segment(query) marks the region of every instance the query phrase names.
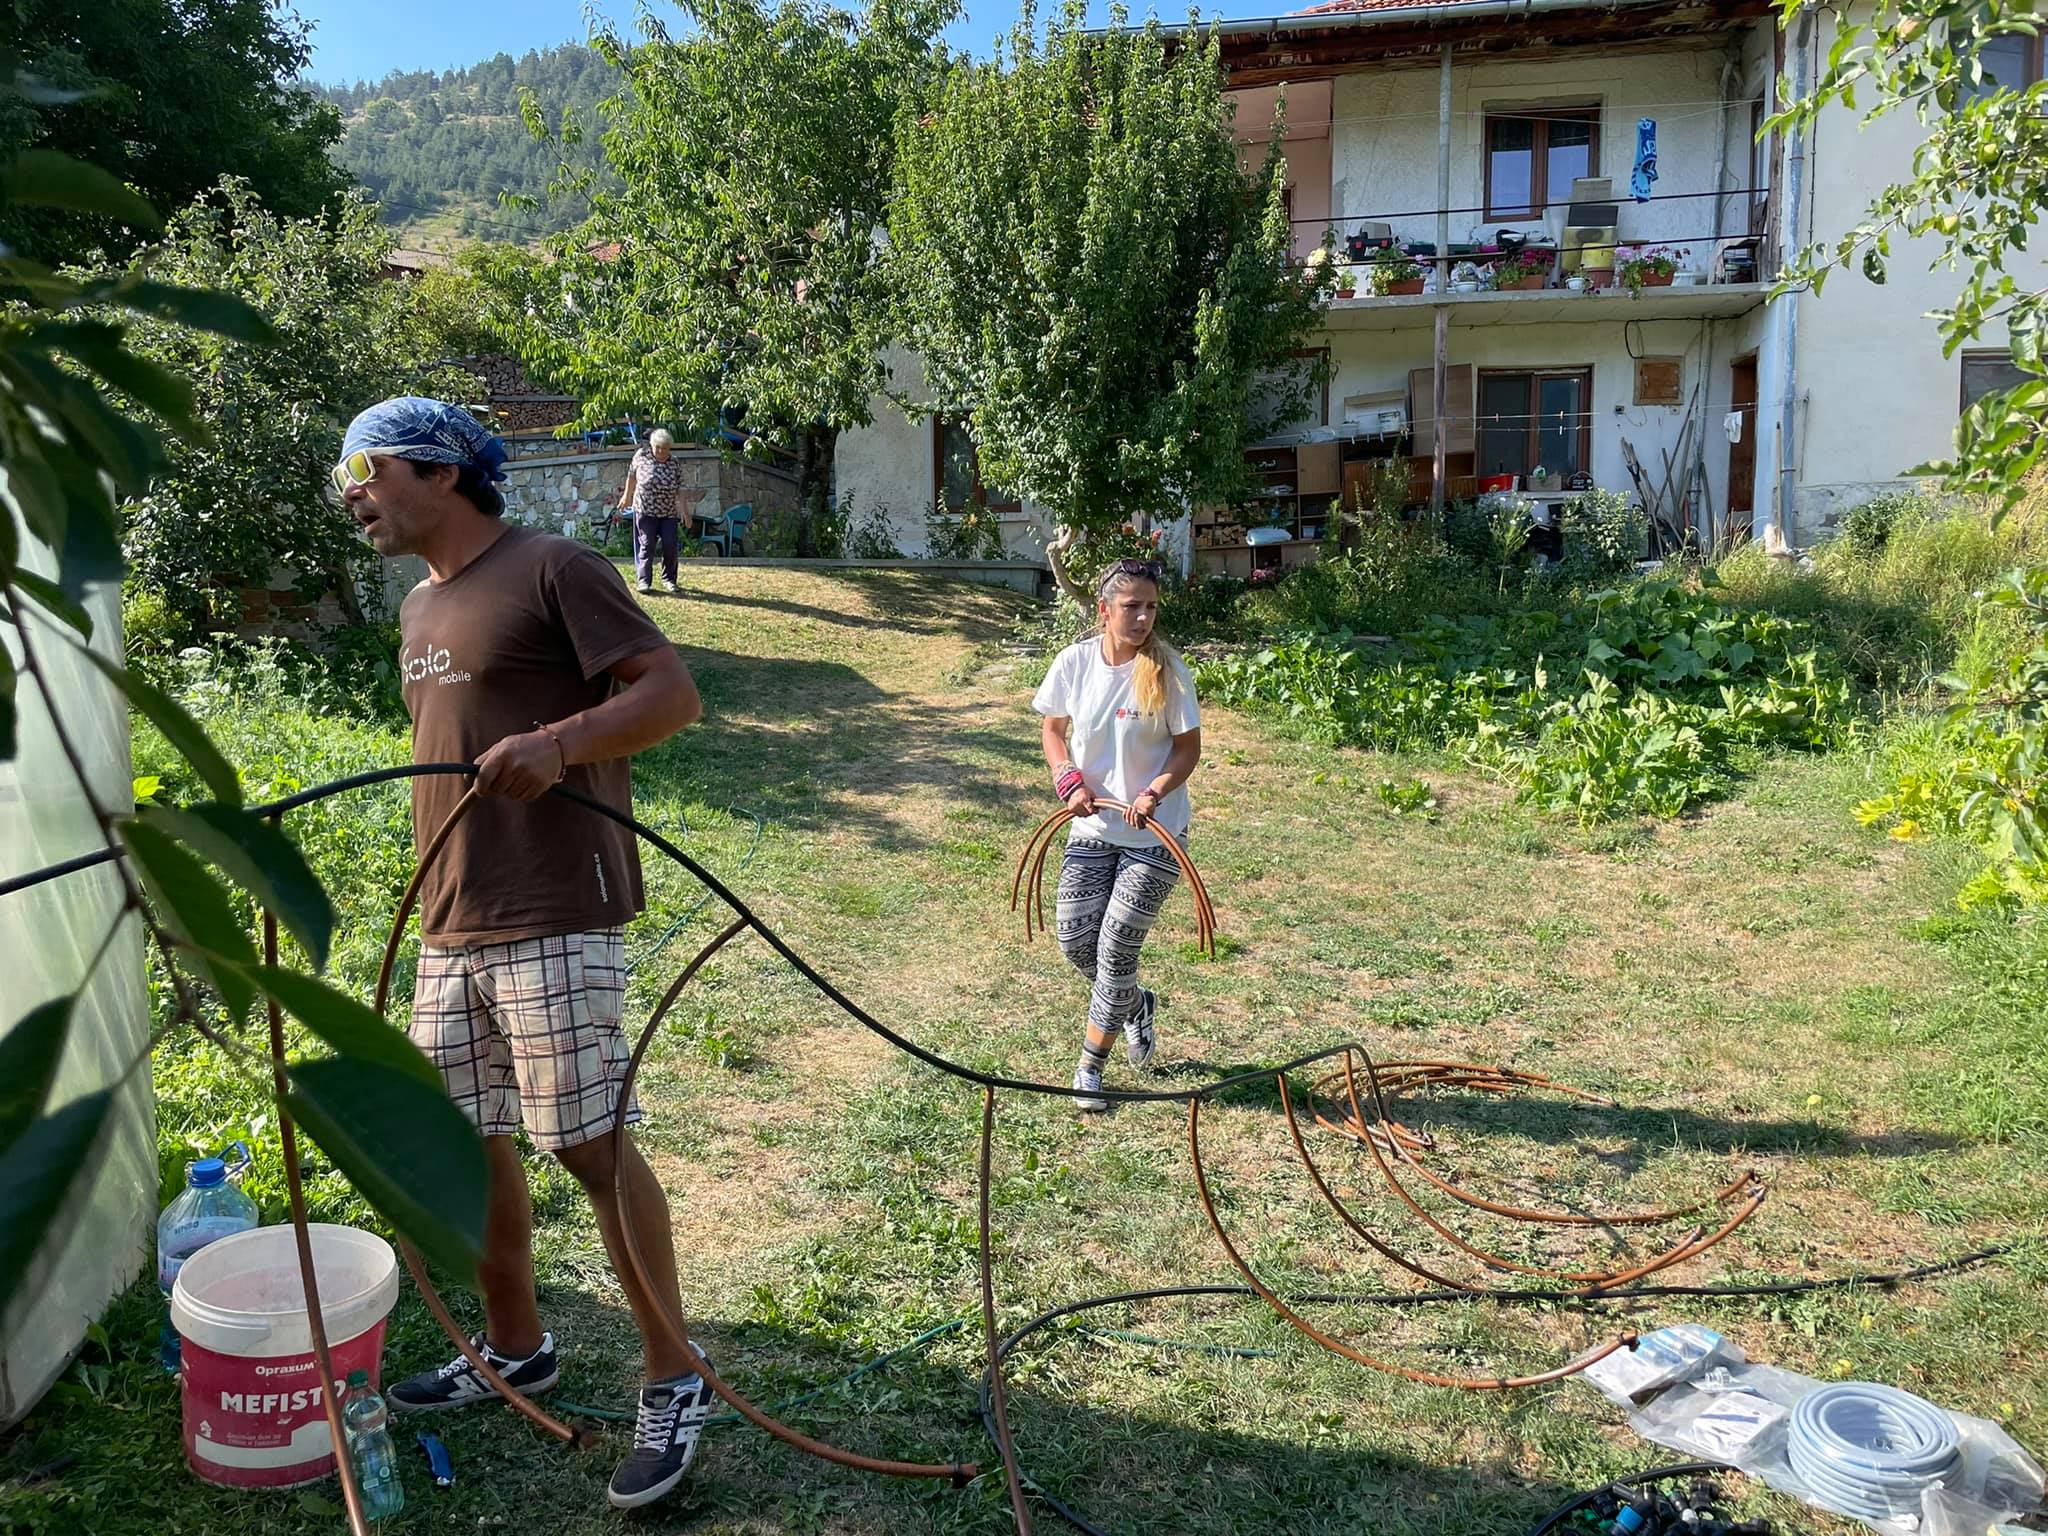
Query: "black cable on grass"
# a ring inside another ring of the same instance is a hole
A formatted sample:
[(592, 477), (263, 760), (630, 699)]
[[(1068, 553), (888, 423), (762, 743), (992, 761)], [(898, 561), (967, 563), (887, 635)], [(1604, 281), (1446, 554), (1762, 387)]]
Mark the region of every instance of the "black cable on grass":
[[(1376, 1293), (1311, 1293), (1289, 1298), (1298, 1303), (1405, 1307), (1445, 1302), (1562, 1303), (1585, 1304), (1664, 1297), (1764, 1297), (1868, 1286), (1884, 1288), (1968, 1268), (2012, 1251), (2008, 1243), (1899, 1272), (1752, 1284), (1632, 1286), (1610, 1290), (1506, 1289), (1502, 1288)], [(982, 1086), (1066, 1098), (1075, 1096), (1072, 1087), (986, 1073), (951, 1060), (898, 1034), (851, 1000), (784, 941), (716, 877), (667, 838), (633, 817), (564, 784), (549, 791), (629, 829), (697, 878), (717, 898), (819, 990), (853, 1018), (897, 1048), (947, 1075)], [(992, 1375), (1024, 1339), (1065, 1317), (1103, 1307), (1174, 1297), (1257, 1295), (1246, 1285), (1197, 1285), (1115, 1293), (1078, 1300), (1039, 1314), (1001, 1343), (981, 1381), (980, 1406), (984, 1424), (1000, 1446), (993, 1422)], [(1155, 1091), (1096, 1089), (1090, 1095), (1117, 1102), (1145, 1103), (1207, 1101), (1237, 1088), (1309, 1065), (1355, 1048), (1347, 1044), (1309, 1053), (1276, 1067), (1265, 1067), (1186, 1087)], [(473, 764), (447, 763), (405, 765), (367, 771), (249, 809), (268, 818), (351, 790), (383, 782), (426, 776), (474, 776)], [(118, 858), (121, 850), (108, 847), (0, 883), (0, 897)], [(1022, 1479), (1058, 1515), (1089, 1536), (1108, 1536), (1084, 1516), (1035, 1483), (1026, 1471)]]
[[(1787, 1282), (1709, 1286), (1652, 1285), (1607, 1292), (1496, 1289), (1357, 1293), (1329, 1292), (1298, 1293), (1284, 1298), (1288, 1303), (1401, 1307), (1448, 1302), (1490, 1301), (1514, 1304), (1558, 1302), (1603, 1303), (1674, 1296), (1742, 1298), (1867, 1287), (1886, 1289), (1941, 1274), (1963, 1271), (2012, 1251), (2009, 1243), (1902, 1271)], [(1088, 1297), (1047, 1310), (1018, 1327), (998, 1346), (994, 1366), (998, 1368), (1023, 1341), (1067, 1317), (1105, 1307), (1187, 1297), (1257, 1298), (1249, 1286), (1217, 1284), (1154, 1288)], [(1020, 1462), (1019, 1473), (1028, 1491), (1084, 1536), (1111, 1536), (1078, 1510), (1047, 1490)], [(995, 1440), (990, 1373), (984, 1372), (977, 1405), (986, 1432)], [(1599, 1495), (1605, 1488), (1583, 1495), (1530, 1535), (1550, 1531), (1557, 1520)], [(1206, 1346), (1203, 1351), (1245, 1356), (1269, 1352), (1237, 1351), (1225, 1346)], [(1723, 1471), (1717, 1463), (1686, 1464), (1690, 1471)], [(1095, 1336), (1098, 1330), (1075, 1327), (1060, 1336)], [(1655, 1477), (1683, 1475), (1664, 1468)], [(1172, 1343), (1148, 1338), (1143, 1342)]]

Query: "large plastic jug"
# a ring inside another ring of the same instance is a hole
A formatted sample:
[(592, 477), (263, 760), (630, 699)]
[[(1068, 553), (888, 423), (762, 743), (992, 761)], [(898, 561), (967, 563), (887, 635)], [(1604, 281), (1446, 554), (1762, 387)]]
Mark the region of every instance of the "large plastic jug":
[[(253, 1229), (261, 1223), (256, 1203), (229, 1179), (228, 1164), (219, 1156), (194, 1162), (187, 1170), (187, 1187), (161, 1213), (157, 1227), (158, 1279), (166, 1309), (160, 1337), (160, 1354), (165, 1371), (175, 1373), (180, 1365), (182, 1342), (168, 1318), (171, 1289), (186, 1259), (214, 1241)], [(240, 1154), (237, 1170), (248, 1163), (247, 1150), (238, 1143)]]

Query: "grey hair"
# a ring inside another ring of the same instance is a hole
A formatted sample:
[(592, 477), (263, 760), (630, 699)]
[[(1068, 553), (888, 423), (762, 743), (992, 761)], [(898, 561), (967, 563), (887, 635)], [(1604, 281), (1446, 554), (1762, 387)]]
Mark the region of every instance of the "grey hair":
[(647, 441), (650, 450), (666, 447), (672, 447), (674, 442), (673, 435), (666, 429), (658, 428), (649, 433)]

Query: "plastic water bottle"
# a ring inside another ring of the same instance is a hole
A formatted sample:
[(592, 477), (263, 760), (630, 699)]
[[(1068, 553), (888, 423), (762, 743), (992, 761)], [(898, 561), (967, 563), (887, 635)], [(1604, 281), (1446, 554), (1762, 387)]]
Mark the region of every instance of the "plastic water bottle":
[(382, 1398), (369, 1384), (367, 1371), (357, 1370), (350, 1372), (341, 1410), (350, 1458), (357, 1480), (366, 1518), (381, 1519), (397, 1515), (405, 1504), (395, 1447), (388, 1430), (388, 1411)]
[[(168, 1308), (172, 1287), (186, 1259), (214, 1241), (256, 1228), (261, 1222), (256, 1203), (229, 1179), (225, 1160), (212, 1156), (189, 1165), (186, 1188), (161, 1213), (157, 1228), (158, 1278), (166, 1309), (160, 1337), (160, 1355), (165, 1371), (175, 1373), (181, 1364), (182, 1341), (169, 1320)], [(240, 1164), (247, 1165), (247, 1151), (243, 1149)]]

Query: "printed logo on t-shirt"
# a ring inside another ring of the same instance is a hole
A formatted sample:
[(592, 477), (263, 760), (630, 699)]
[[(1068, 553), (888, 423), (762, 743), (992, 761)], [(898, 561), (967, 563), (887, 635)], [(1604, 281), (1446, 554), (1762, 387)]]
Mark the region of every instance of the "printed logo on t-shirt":
[(474, 681), (472, 674), (466, 670), (458, 671), (454, 669), (450, 651), (444, 647), (438, 647), (429, 642), (416, 655), (409, 641), (401, 652), (401, 673), (407, 683), (424, 682), (431, 679), (443, 686)]

